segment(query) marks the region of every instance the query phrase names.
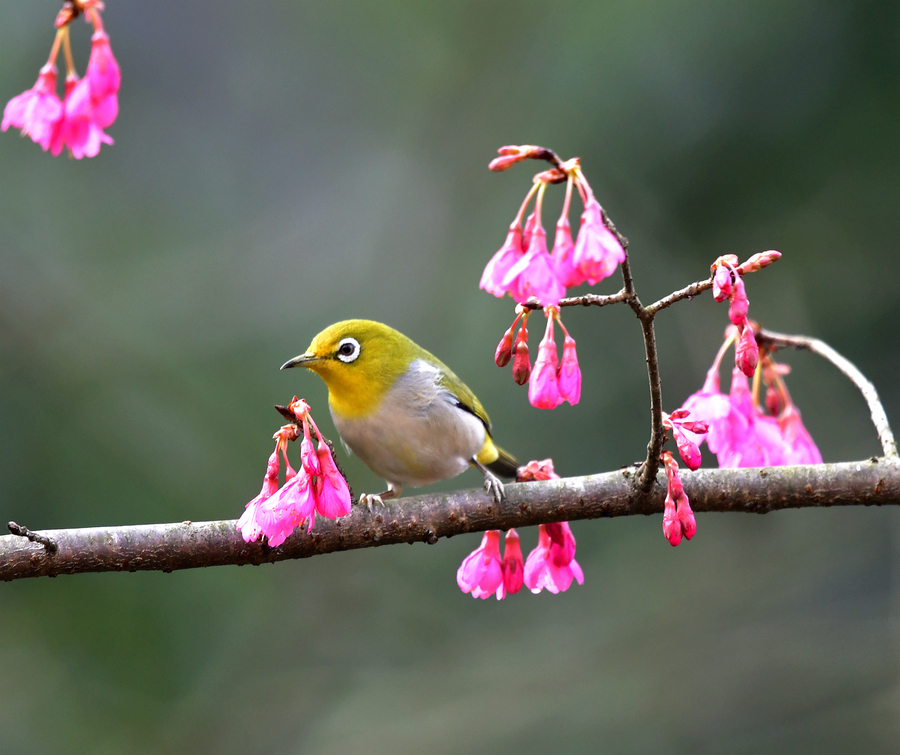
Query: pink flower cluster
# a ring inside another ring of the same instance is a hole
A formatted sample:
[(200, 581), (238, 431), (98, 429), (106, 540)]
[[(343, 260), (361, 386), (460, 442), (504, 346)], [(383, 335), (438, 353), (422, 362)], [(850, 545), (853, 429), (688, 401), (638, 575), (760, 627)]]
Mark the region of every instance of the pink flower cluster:
[[(703, 387), (686, 400), (682, 408), (708, 424), (707, 443), (722, 468), (755, 467), (822, 463), (822, 457), (816, 445), (802, 423), (799, 411), (793, 403), (782, 378), (786, 368), (775, 363), (769, 354), (763, 354), (761, 361), (761, 377), (768, 387), (765, 403), (770, 413), (766, 414), (760, 406), (757, 394), (751, 392), (747, 378), (739, 366), (733, 369), (729, 395), (722, 394), (719, 387), (719, 366), (725, 351), (737, 338), (735, 331), (730, 329), (729, 334), (706, 377)], [(703, 439), (691, 438), (698, 443)]]
[[(351, 497), (347, 483), (335, 464), (331, 451), (311, 417), (308, 403), (295, 397), (289, 407), (299, 423), (284, 426), (274, 436), (277, 446), (268, 461), (267, 470), (260, 494), (249, 502), (237, 524), (245, 541), (250, 542), (265, 534), (271, 547), (275, 547), (283, 543), (295, 528), (309, 522), (309, 531), (313, 528), (316, 514), (332, 519), (349, 514), (351, 507)], [(300, 437), (300, 427), (302, 427), (301, 456), (301, 468), (296, 472), (287, 459), (287, 443)], [(279, 488), (279, 455), (286, 465), (285, 484)], [(316, 434), (318, 446), (313, 445), (310, 429)]]
[(523, 561), (518, 535), (514, 528), (505, 534), (505, 555), (500, 557), (500, 530), (489, 530), (485, 532), (480, 547), (471, 553), (462, 563), (457, 572), (457, 583), (463, 592), (471, 593), (473, 597), (483, 599), (495, 594), (498, 600), (504, 599), (507, 593), (514, 594), (520, 592), (523, 582)]
[[(583, 584), (584, 578), (582, 569), (575, 559), (576, 542), (567, 522), (539, 525), (539, 543), (524, 563), (518, 535), (513, 528), (505, 535), (505, 552), (501, 559), (499, 546), (500, 530), (490, 530), (485, 532), (480, 546), (463, 561), (457, 572), (457, 582), (461, 590), (481, 600), (495, 594), (499, 601), (509, 594), (519, 593), (524, 583), (534, 594), (546, 589), (553, 594), (567, 590), (573, 581)], [(518, 481), (557, 479), (551, 459), (541, 461), (532, 461), (521, 470)]]
[[(506, 240), (485, 267), (480, 283), (481, 288), (498, 297), (509, 293), (520, 305), (533, 297), (543, 306), (556, 306), (565, 295), (566, 289), (587, 282), (592, 285), (609, 276), (625, 258), (625, 251), (615, 234), (611, 232), (604, 221), (603, 212), (581, 170), (578, 158), (573, 158), (558, 168), (539, 174), (509, 229)], [(548, 183), (567, 181), (566, 199), (556, 229), (552, 253), (548, 251), (546, 234), (541, 219), (543, 197)], [(504, 170), (514, 163), (529, 157), (540, 157), (540, 148), (525, 145), (505, 147), (499, 150), (502, 156), (491, 163), (491, 170)], [(568, 216), (573, 185), (577, 188), (584, 205), (577, 239), (573, 242)], [(529, 203), (536, 195), (535, 206), (522, 227), (522, 218)]]
[[(552, 409), (567, 401), (573, 406), (579, 402), (581, 391), (581, 374), (576, 351), (576, 343), (563, 324), (557, 307), (544, 307), (547, 324), (533, 369), (529, 359), (527, 323), (530, 310), (519, 306), (513, 324), (505, 333), (495, 352), (495, 363), (502, 368), (514, 357), (512, 373), (514, 380), (519, 384), (529, 383), (529, 401), (535, 408)], [(564, 333), (563, 354), (560, 362), (554, 335), (554, 322), (558, 322)], [(520, 327), (517, 336), (513, 336), (517, 323)]]
[(664, 506), (663, 525), (663, 534), (673, 547), (678, 545), (683, 537), (689, 540), (696, 534), (697, 524), (679, 476), (678, 465), (670, 451), (662, 451), (661, 458), (666, 474), (667, 482), (667, 493)]
[(742, 275), (748, 272), (754, 272), (767, 266), (781, 257), (780, 251), (770, 250), (754, 255), (742, 265), (738, 266), (738, 258), (734, 255), (725, 255), (718, 258), (711, 267), (713, 294), (716, 301), (730, 300), (729, 318), (737, 329), (738, 337), (735, 353), (736, 366), (748, 377), (753, 377), (758, 361), (758, 349), (752, 326), (747, 316), (749, 304)]
[[(94, 26), (91, 51), (85, 77), (79, 79), (72, 63), (68, 26), (64, 25), (58, 31), (47, 64), (42, 67), (34, 87), (11, 99), (5, 107), (0, 129), (17, 128), (51, 154), (59, 155), (65, 146), (76, 159), (96, 156), (102, 144), (112, 144), (113, 140), (103, 130), (114, 122), (118, 113), (118, 92), (121, 80), (120, 70), (111, 49), (108, 36), (103, 28), (100, 13), (103, 5), (95, 0), (81, 0), (73, 3), (72, 7), (85, 12), (85, 16)], [(56, 58), (61, 44), (65, 47), (67, 66), (64, 101), (60, 100), (56, 92), (57, 80)], [(74, 16), (61, 14), (59, 23), (66, 24)]]

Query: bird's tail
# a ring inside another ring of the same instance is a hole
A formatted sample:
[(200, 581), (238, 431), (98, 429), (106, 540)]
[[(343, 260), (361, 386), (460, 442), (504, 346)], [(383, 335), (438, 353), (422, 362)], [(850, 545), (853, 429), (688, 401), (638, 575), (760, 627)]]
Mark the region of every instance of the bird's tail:
[(507, 452), (498, 446), (497, 450), (499, 454), (496, 460), (486, 465), (489, 470), (498, 476), (510, 478), (516, 478), (519, 465), (516, 459)]

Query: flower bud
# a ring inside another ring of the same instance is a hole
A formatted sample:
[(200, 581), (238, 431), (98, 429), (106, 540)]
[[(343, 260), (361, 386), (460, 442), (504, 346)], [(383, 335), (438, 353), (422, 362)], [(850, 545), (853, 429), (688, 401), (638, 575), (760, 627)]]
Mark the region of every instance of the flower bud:
[(515, 326), (515, 322), (505, 333), (497, 347), (495, 354), (495, 362), (499, 368), (507, 365), (512, 358), (513, 332)]
[(747, 323), (743, 329), (735, 349), (736, 365), (746, 377), (752, 377), (756, 369), (758, 361), (758, 347), (751, 327)]
[[(528, 382), (531, 374), (531, 367), (527, 339), (527, 333), (524, 327), (519, 330), (519, 336), (516, 340), (514, 351), (514, 356), (512, 372), (515, 382), (521, 386)], [(523, 332), (525, 332), (525, 338), (521, 337)]]

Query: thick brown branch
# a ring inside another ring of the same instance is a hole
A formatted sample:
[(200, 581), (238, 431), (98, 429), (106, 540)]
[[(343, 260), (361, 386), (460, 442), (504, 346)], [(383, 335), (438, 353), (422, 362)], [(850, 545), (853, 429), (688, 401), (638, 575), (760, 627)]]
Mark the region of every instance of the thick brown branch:
[[(641, 495), (635, 485), (635, 469), (568, 479), (507, 485), (507, 498), (499, 506), (480, 489), (407, 498), (374, 515), (357, 505), (348, 517), (334, 521), (319, 520), (311, 536), (298, 530), (279, 548), (243, 541), (234, 520), (43, 531), (59, 548), (51, 554), (43, 545), (12, 535), (0, 537), (0, 579), (10, 580), (18, 578), (105, 571), (172, 570), (231, 564), (258, 564), (393, 543), (436, 542), (440, 538), (489, 529), (505, 529), (555, 521), (661, 513), (666, 485), (661, 473), (648, 496)], [(873, 459), (859, 462), (811, 466), (729, 470), (711, 469), (683, 473), (684, 486), (695, 511), (765, 513), (782, 509), (844, 505), (900, 505), (900, 460)]]

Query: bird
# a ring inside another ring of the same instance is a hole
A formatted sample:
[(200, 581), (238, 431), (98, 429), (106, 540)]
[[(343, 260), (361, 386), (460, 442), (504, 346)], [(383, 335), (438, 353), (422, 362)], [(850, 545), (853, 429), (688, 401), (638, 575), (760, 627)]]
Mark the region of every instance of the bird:
[(353, 319), (334, 323), (315, 336), (305, 352), (285, 362), (280, 369), (303, 367), (316, 373), (327, 385), (331, 415), (344, 445), (387, 483), (387, 490), (377, 495), (362, 494), (359, 501), (370, 509), (400, 495), (405, 486), (417, 487), (459, 475), (472, 465), (483, 473), (485, 490), (500, 504), (504, 496), (504, 487), (497, 475), (515, 479), (518, 467), (516, 459), (494, 443), (490, 418), (472, 391), (441, 361), (394, 328), (371, 320)]

